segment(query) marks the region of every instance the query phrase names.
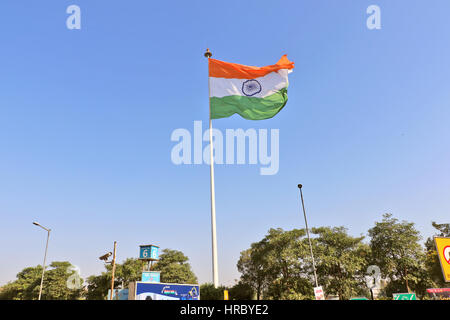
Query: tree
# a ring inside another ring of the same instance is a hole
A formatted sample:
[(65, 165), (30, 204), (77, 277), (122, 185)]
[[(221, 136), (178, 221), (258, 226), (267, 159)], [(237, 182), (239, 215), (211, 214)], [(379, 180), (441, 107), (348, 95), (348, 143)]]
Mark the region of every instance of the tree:
[[(118, 287), (127, 288), (130, 282), (139, 281), (141, 280), (141, 276), (144, 264), (144, 261), (134, 258), (127, 258), (122, 264), (116, 263), (114, 286), (116, 288)], [(108, 291), (111, 287), (112, 264), (105, 264), (106, 272), (102, 272), (102, 275), (88, 277), (87, 282), (87, 288), (86, 299), (91, 300), (104, 300), (107, 296)]]
[[(43, 300), (71, 300), (80, 299), (82, 295), (82, 280), (80, 277), (80, 288), (70, 289), (67, 283), (70, 276), (74, 275), (74, 270), (72, 265), (68, 261), (63, 262), (53, 262), (49, 265), (49, 269), (45, 273), (41, 298)], [(17, 279), (4, 286), (0, 294), (0, 299), (17, 300), (38, 300), (42, 271), (42, 266), (38, 265), (39, 266), (26, 268), (17, 274)]]
[(189, 258), (180, 251), (168, 249), (164, 249), (162, 254), (160, 256), (160, 260), (156, 264), (152, 270), (161, 271), (161, 282), (166, 283), (174, 283), (197, 284), (197, 278), (193, 272), (189, 263), (188, 262)]
[(241, 274), (241, 283), (245, 284), (251, 288), (256, 294), (257, 300), (260, 300), (263, 292), (267, 287), (269, 283), (269, 280), (266, 274), (265, 268), (266, 262), (259, 244), (255, 243), (251, 245), (251, 248), (241, 252), (240, 259), (238, 260), (237, 267), (238, 270)]
[(277, 229), (270, 229), (268, 233), (261, 241), (252, 244), (250, 249), (243, 251), (237, 265), (238, 269), (241, 273), (241, 282), (249, 286), (255, 290), (258, 300), (263, 297), (266, 299), (293, 299), (312, 298), (313, 292), (311, 278), (311, 262), (308, 258), (309, 251), (307, 243), (304, 238), (306, 231), (295, 229), (291, 231), (285, 231), (279, 228)]
[(400, 222), (390, 214), (384, 214), (382, 222), (376, 222), (374, 227), (369, 230), (369, 234), (371, 238), (370, 245), (374, 263), (380, 267), (382, 275), (389, 278), (389, 283), (386, 289), (386, 293), (390, 295), (395, 292), (400, 292), (406, 289), (409, 293), (413, 289), (420, 295), (425, 295), (424, 287), (428, 286), (430, 281), (425, 271), (425, 254), (419, 242), (421, 238), (413, 223), (405, 221)]
[(286, 300), (312, 298), (313, 289), (312, 286), (313, 281), (312, 270), (312, 263), (309, 253), (309, 245), (305, 237), (306, 231), (302, 229), (294, 229), (290, 231), (284, 231), (281, 229), (270, 229), (268, 235), (262, 240), (262, 244), (265, 249), (265, 259), (267, 259), (267, 270), (270, 283), (267, 289), (267, 299)]
[(316, 262), (316, 266), (319, 283), (324, 287), (324, 291), (328, 294), (335, 294), (339, 296), (340, 300), (347, 300), (353, 296), (368, 295), (368, 289), (365, 284), (365, 280), (364, 275), (368, 265), (367, 259), (369, 254), (370, 248), (362, 242), (365, 237), (352, 237), (347, 234), (346, 228), (342, 227), (323, 227), (312, 229), (312, 233), (319, 236), (314, 239), (315, 245), (314, 253)]
[(76, 300), (81, 299), (83, 290), (82, 289), (83, 285), (82, 280), (80, 277), (79, 287), (73, 289), (68, 284), (69, 277), (74, 274), (74, 270), (72, 265), (66, 261), (64, 262), (52, 262), (50, 265), (50, 270), (45, 273), (44, 282), (44, 286), (41, 299), (50, 300)]
[(86, 300), (105, 300), (107, 293), (110, 288), (111, 284), (111, 275), (103, 271), (102, 274), (97, 276), (93, 275), (87, 278), (87, 285)]
[(39, 292), (39, 288), (41, 279), (42, 271), (42, 266), (38, 266), (34, 267), (27, 267), (17, 274), (15, 281), (7, 283), (6, 285), (2, 287), (2, 291), (0, 297), (0, 299), (5, 300), (33, 300), (38, 298)]
[[(129, 283), (136, 281), (141, 281), (142, 272), (144, 267), (144, 261), (134, 258), (128, 258), (121, 264), (117, 264), (115, 272), (115, 282), (117, 282), (124, 288), (128, 287)], [(112, 269), (112, 265), (106, 265), (110, 275)]]
[(214, 284), (210, 283), (205, 283), (200, 286), (200, 299), (203, 300), (224, 300), (224, 290), (228, 289), (224, 286), (220, 286), (217, 288), (215, 288)]
[(240, 281), (239, 282), (229, 289), (229, 299), (232, 300), (253, 300), (254, 298), (254, 292), (253, 288), (249, 285)]

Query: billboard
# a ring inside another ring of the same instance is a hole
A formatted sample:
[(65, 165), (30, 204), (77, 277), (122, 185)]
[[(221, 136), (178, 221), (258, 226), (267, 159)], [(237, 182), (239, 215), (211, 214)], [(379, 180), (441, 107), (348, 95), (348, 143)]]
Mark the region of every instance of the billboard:
[(444, 281), (446, 282), (450, 282), (450, 238), (438, 237), (434, 237), (436, 248), (441, 266), (443, 274)]
[(450, 300), (450, 288), (432, 288), (426, 290), (430, 298), (437, 300)]
[[(114, 289), (112, 299), (115, 300), (128, 300), (129, 290), (127, 289)], [(108, 290), (107, 300), (111, 299), (110, 298), (111, 289)]]
[(136, 282), (134, 287), (135, 291), (135, 300), (200, 300), (200, 290), (199, 285), (193, 284), (178, 284), (154, 283)]

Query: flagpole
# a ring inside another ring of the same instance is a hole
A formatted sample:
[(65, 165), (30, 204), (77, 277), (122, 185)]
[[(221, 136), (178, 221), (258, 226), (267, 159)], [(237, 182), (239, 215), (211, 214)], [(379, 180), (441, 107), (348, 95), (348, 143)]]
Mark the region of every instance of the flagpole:
[[(213, 146), (212, 133), (212, 124), (211, 113), (210, 90), (210, 78), (208, 73), (208, 85), (209, 97), (208, 95), (209, 103), (209, 127), (210, 149), (210, 181), (211, 203), (211, 219), (212, 241), (212, 260), (213, 282), (216, 289), (219, 285), (218, 268), (217, 246), (216, 225), (215, 199), (214, 168)], [(207, 49), (204, 55), (208, 60), (212, 55), (212, 53)], [(208, 61), (208, 71), (209, 69), (209, 60)]]

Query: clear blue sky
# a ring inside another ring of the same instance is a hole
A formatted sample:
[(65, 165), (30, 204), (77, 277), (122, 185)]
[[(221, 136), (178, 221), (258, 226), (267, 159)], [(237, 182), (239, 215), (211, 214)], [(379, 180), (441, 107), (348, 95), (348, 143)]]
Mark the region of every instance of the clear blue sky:
[[(290, 77), (289, 103), (274, 119), (256, 122), (235, 117), (214, 121), (217, 128), (280, 128), (280, 170), (276, 176), (261, 176), (256, 165), (216, 166), (216, 192), (220, 274), (221, 283), (229, 285), (239, 277), (236, 266), (240, 252), (262, 238), (270, 227), (303, 228), (304, 224), (299, 205), (297, 184), (302, 182), (310, 226), (346, 226), (352, 235), (364, 234), (386, 212), (416, 223), (424, 238), (432, 235), (431, 221), (449, 222), (450, 204), (450, 46), (449, 1), (364, 0), (318, 1), (105, 1), (43, 1), (3, 0), (0, 7), (0, 284), (14, 279), (17, 272), (28, 266), (41, 264), (45, 243), (45, 232), (31, 224), (35, 220), (53, 229), (48, 253), (48, 261), (68, 260), (81, 268), (82, 277), (103, 271), (99, 256), (112, 249), (113, 241), (118, 241), (118, 261), (138, 256), (138, 245), (151, 243), (182, 251), (187, 255), (200, 282), (211, 281), (209, 170), (208, 165), (176, 166), (170, 160), (172, 130), (179, 128), (192, 129), (194, 119), (208, 121), (206, 47), (212, 49), (215, 59), (259, 66), (273, 64), (285, 53), (297, 65)], [(66, 8), (72, 4), (80, 5), (82, 12), (82, 30), (66, 29)], [(382, 30), (368, 30), (366, 9), (371, 3), (381, 6)]]

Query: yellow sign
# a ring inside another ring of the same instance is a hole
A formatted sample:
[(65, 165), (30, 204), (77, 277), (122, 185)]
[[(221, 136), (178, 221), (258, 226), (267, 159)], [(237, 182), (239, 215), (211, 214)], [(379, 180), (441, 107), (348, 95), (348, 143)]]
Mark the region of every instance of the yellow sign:
[(442, 270), (445, 282), (450, 282), (450, 238), (434, 237), (435, 241), (436, 247)]
[(229, 290), (224, 290), (224, 300), (229, 300), (228, 291)]

